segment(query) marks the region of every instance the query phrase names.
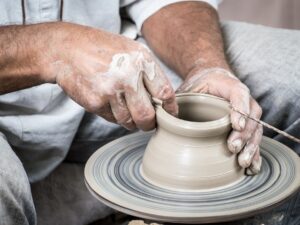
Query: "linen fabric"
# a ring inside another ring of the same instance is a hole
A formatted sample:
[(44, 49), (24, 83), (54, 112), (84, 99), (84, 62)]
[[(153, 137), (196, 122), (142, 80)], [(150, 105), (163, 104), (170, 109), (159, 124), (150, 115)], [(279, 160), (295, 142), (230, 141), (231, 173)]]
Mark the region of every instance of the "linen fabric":
[[(251, 93), (261, 105), (264, 111), (262, 119), (293, 135), (297, 136), (300, 131), (300, 98), (298, 90), (300, 86), (300, 65), (299, 61), (300, 53), (300, 31), (285, 30), (235, 22), (222, 23), (222, 29), (224, 37), (227, 57), (235, 73), (250, 89)], [(24, 169), (20, 163), (13, 163), (17, 159), (14, 154), (6, 139), (2, 138), (0, 158), (7, 163), (0, 163), (0, 171), (6, 171), (15, 175), (5, 176), (1, 175), (1, 183), (0, 188), (2, 204), (15, 201), (19, 203), (14, 205), (19, 212), (18, 214), (0, 215), (1, 218), (6, 218), (5, 224), (35, 224), (32, 219), (34, 214), (27, 179), (17, 179), (25, 175)], [(84, 162), (93, 151), (108, 141), (128, 133), (127, 131), (117, 126), (113, 129), (105, 127), (102, 119), (94, 115), (85, 113), (80, 124), (67, 159), (73, 162)], [(298, 193), (285, 204), (269, 212), (244, 220), (231, 223), (235, 225), (259, 224), (290, 225), (298, 225), (300, 221), (300, 194)], [(265, 130), (265, 134), (287, 145), (300, 154), (300, 145), (290, 141), (272, 131)], [(70, 208), (70, 201), (67, 197), (64, 203), (58, 207), (56, 202), (50, 199), (42, 201), (49, 207), (62, 211)], [(159, 61), (163, 69), (171, 80), (175, 88), (180, 84), (181, 80), (175, 73)], [(77, 210), (77, 214), (88, 221), (89, 215), (81, 214), (80, 204), (72, 204), (72, 209)], [(71, 188), (69, 195), (73, 192), (73, 201), (78, 202), (82, 201), (83, 194), (77, 195), (76, 191)], [(56, 217), (47, 217), (39, 220), (50, 222), (47, 224), (59, 224), (59, 221), (51, 221)], [(16, 187), (20, 191), (16, 197), (10, 190), (2, 187)], [(60, 177), (60, 183), (64, 183), (65, 176)], [(76, 176), (70, 170), (68, 176)], [(103, 134), (111, 135), (107, 140)], [(145, 43), (143, 39), (139, 37), (138, 41)], [(69, 184), (70, 188), (76, 186), (76, 184)], [(103, 208), (98, 206), (103, 212), (108, 213)], [(62, 194), (61, 199), (65, 198), (67, 194)], [(11, 170), (11, 164), (17, 169)], [(21, 223), (17, 221), (27, 221), (27, 223)], [(21, 174), (17, 177), (16, 171)], [(37, 119), (34, 123), (40, 123)]]
[[(36, 224), (35, 212), (30, 191), (29, 182), (35, 182), (45, 177), (64, 160), (69, 152), (68, 161), (83, 162), (97, 148), (111, 140), (126, 134), (126, 130), (117, 125), (107, 122), (101, 118), (85, 112), (83, 108), (68, 98), (56, 84), (45, 84), (0, 96), (0, 131), (2, 135), (0, 139), (0, 219), (0, 224)], [(222, 25), (228, 59), (237, 76), (249, 87), (253, 96), (260, 104), (264, 111), (263, 120), (296, 136), (300, 133), (300, 104), (299, 100), (300, 74), (300, 31), (294, 31), (270, 28), (249, 24), (228, 22)], [(140, 14), (146, 6), (155, 1), (104, 1), (99, 0), (91, 1), (69, 0), (60, 1), (30, 0), (18, 1), (5, 0), (0, 2), (0, 25), (25, 24), (62, 20), (87, 25), (116, 33), (122, 32), (122, 22), (119, 13), (120, 7), (125, 7), (131, 17), (138, 26), (137, 33), (146, 18), (165, 5), (151, 6), (151, 10), (145, 8), (146, 15)], [(300, 205), (298, 195), (288, 203), (269, 214), (259, 215), (253, 221), (277, 221), (268, 224), (300, 224), (300, 218), (297, 214)], [(299, 154), (300, 146), (271, 131), (265, 130), (265, 134), (278, 140), (289, 146)], [(159, 61), (175, 88), (180, 84), (181, 78)], [(47, 204), (56, 204), (50, 200)], [(78, 215), (82, 211), (78, 207)], [(140, 37), (138, 41), (145, 42)], [(173, 1), (167, 1), (169, 5)]]

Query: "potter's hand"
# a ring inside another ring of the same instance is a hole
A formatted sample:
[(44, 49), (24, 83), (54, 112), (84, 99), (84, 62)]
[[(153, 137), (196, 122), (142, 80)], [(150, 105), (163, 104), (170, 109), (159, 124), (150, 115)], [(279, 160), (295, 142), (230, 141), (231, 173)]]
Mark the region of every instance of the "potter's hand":
[(64, 23), (55, 29), (56, 40), (48, 42), (49, 49), (44, 60), (44, 72), (48, 77), (53, 76), (56, 83), (61, 86), (66, 93), (74, 100), (81, 105), (88, 111), (99, 115), (109, 121), (118, 123), (128, 129), (133, 129), (137, 127), (143, 130), (149, 130), (155, 128), (155, 111), (150, 100), (152, 96), (162, 100), (164, 104), (164, 108), (171, 114), (177, 114), (177, 105), (175, 101), (175, 94), (168, 80), (159, 67), (154, 61), (152, 56), (148, 49), (139, 43), (118, 35), (78, 25)]
[[(261, 117), (262, 109), (254, 99), (250, 96), (249, 89), (229, 71), (219, 68), (213, 68), (200, 71), (195, 70), (190, 73), (187, 78), (177, 91), (178, 92), (194, 92), (210, 94), (223, 98), (229, 101), (234, 108), (251, 116), (258, 119)], [(228, 139), (228, 147), (231, 152), (235, 153), (239, 153), (238, 160), (239, 164), (244, 168), (248, 168), (246, 171), (249, 175), (258, 173), (261, 166), (261, 158), (259, 150), (259, 145), (261, 141), (263, 131), (262, 127), (255, 122), (246, 118), (237, 112), (232, 110), (231, 113), (231, 119), (233, 130)]]

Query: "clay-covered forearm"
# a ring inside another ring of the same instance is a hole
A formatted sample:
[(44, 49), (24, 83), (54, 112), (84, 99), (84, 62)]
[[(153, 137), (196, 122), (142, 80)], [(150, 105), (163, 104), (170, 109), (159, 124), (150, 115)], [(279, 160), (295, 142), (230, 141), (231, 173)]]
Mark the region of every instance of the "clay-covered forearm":
[(225, 58), (222, 38), (217, 11), (207, 3), (201, 2), (181, 2), (166, 6), (145, 21), (142, 30), (142, 32), (149, 45), (160, 58), (171, 67), (177, 71), (182, 77), (186, 77), (193, 68), (197, 68), (198, 70), (216, 67), (224, 68), (230, 70)]
[(41, 69), (42, 65), (41, 61), (42, 55), (47, 55), (46, 48), (51, 49), (48, 34), (50, 33), (49, 30), (52, 25), (48, 24), (39, 24), (37, 25), (22, 25), (4, 26), (0, 27), (0, 94), (11, 92), (30, 87), (47, 82), (52, 82), (51, 79), (46, 79), (42, 76)]

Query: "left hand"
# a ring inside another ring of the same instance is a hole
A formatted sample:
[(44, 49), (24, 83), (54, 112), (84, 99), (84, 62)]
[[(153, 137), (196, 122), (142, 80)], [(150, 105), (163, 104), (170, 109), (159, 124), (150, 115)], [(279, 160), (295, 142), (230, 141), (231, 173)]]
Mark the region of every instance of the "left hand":
[[(232, 106), (240, 111), (259, 120), (262, 114), (262, 109), (250, 94), (248, 87), (246, 86), (230, 72), (221, 68), (210, 68), (212, 69), (200, 70), (193, 70), (187, 77), (183, 83), (178, 89), (177, 92), (193, 92), (209, 94), (223, 98), (229, 101)], [(238, 160), (240, 167), (247, 168), (246, 173), (249, 175), (257, 174), (260, 170), (261, 164), (261, 158), (259, 149), (259, 145), (262, 139), (263, 130), (262, 126), (251, 120), (246, 118), (239, 113), (232, 110), (230, 116), (233, 129), (228, 139), (228, 147), (231, 152), (237, 154), (238, 152)]]

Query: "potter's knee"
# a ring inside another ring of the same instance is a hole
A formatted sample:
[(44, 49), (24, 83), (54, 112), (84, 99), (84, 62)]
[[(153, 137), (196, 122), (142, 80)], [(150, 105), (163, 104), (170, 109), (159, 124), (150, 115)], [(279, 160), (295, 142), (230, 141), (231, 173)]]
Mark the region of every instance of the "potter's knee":
[(19, 169), (19, 165), (12, 165), (16, 162), (11, 162), (12, 166), (5, 169), (1, 168), (0, 169), (0, 190), (3, 192), (8, 191), (12, 193), (16, 193), (17, 195), (21, 196), (24, 194), (28, 194), (30, 193), (29, 182), (26, 173), (21, 170), (25, 170), (21, 166)]
[(270, 102), (273, 104), (271, 105), (282, 109), (290, 110), (294, 110), (292, 111), (298, 110), (300, 113), (299, 100), (300, 95), (297, 90), (298, 88), (299, 90), (300, 84), (296, 84), (292, 82), (286, 82), (286, 84), (284, 85), (278, 85), (278, 83), (274, 83), (274, 85), (270, 87), (269, 88)]
[(25, 173), (17, 171), (13, 168), (7, 168), (4, 171), (2, 167), (0, 170), (0, 217), (3, 224), (11, 225), (20, 224), (24, 224), (32, 225), (36, 224), (36, 220), (35, 211), (32, 199), (29, 183)]
[(36, 223), (34, 206), (31, 194), (30, 185), (25, 171), (21, 162), (20, 161), (11, 149), (3, 148), (7, 146), (2, 144), (1, 152), (0, 169), (0, 219), (1, 217), (0, 225), (2, 222), (7, 225), (14, 224), (26, 224), (30, 225)]
[(0, 163), (0, 189), (5, 187), (6, 185), (10, 188), (19, 192), (23, 192), (23, 186), (25, 187), (30, 184), (29, 183), (26, 173), (23, 166), (21, 162), (14, 152), (13, 151), (7, 143), (7, 147), (6, 145), (0, 145), (0, 152), (1, 150), (0, 158), (1, 156)]

